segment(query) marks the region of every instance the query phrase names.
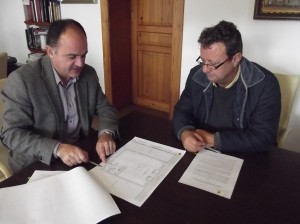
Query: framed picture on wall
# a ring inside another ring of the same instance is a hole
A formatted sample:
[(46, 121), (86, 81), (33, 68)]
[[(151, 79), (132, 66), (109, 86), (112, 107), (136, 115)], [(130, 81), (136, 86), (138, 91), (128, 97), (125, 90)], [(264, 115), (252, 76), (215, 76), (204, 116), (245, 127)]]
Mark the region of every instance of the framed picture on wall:
[(255, 19), (261, 19), (292, 20), (300, 20), (300, 0), (255, 0), (254, 16), (252, 17)]

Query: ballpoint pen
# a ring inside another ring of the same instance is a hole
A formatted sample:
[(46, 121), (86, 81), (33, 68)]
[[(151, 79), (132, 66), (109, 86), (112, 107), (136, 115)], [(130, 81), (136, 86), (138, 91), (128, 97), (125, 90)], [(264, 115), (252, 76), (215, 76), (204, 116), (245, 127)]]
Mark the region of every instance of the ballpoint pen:
[(207, 147), (203, 148), (206, 149), (212, 151), (216, 153), (222, 153), (220, 151), (215, 149), (211, 147)]
[[(222, 153), (220, 151), (215, 149), (211, 147), (206, 147), (203, 149), (207, 150), (217, 153)], [(194, 154), (198, 154), (198, 152), (194, 152)]]
[(97, 164), (97, 163), (90, 160), (89, 159), (89, 163), (90, 163), (96, 166), (103, 167), (99, 164)]

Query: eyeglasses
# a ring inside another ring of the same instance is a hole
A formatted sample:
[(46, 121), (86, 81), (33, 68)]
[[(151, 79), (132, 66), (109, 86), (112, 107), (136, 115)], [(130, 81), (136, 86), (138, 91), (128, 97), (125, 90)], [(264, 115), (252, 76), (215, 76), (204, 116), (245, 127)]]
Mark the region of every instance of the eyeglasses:
[(217, 65), (213, 65), (204, 63), (201, 61), (200, 62), (201, 58), (200, 55), (196, 60), (196, 61), (199, 65), (204, 66), (204, 65), (208, 67), (213, 70), (215, 70), (222, 66), (226, 61), (230, 59), (229, 57), (226, 59), (221, 63)]

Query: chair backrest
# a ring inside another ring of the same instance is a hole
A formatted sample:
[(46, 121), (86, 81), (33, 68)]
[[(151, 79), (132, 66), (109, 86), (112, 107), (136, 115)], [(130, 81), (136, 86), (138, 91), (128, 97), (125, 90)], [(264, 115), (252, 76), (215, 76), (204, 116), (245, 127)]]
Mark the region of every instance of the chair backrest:
[[(12, 174), (11, 170), (8, 167), (8, 150), (0, 141), (0, 182), (5, 179), (11, 176)], [(0, 129), (2, 126), (2, 118), (4, 103), (2, 99), (0, 97)], [(5, 79), (0, 79), (0, 91), (2, 90), (4, 85), (6, 81), (6, 77)]]
[(12, 176), (12, 173), (11, 172), (4, 163), (0, 162), (0, 182)]
[[(0, 129), (2, 126), (2, 115), (4, 107), (4, 103), (2, 98), (0, 98)], [(7, 79), (8, 78), (3, 78), (5, 79), (0, 79), (0, 92), (1, 92)]]
[(300, 76), (293, 75), (275, 74), (277, 73), (273, 74), (277, 77), (280, 87), (281, 93), (281, 113), (279, 125), (278, 136), (278, 144), (280, 148), (283, 144), (283, 140), (282, 138), (288, 127), (289, 122), (294, 102), (295, 97), (297, 92), (298, 84), (299, 84)]
[(0, 52), (0, 79), (8, 77), (7, 76), (7, 58), (8, 56), (6, 52)]

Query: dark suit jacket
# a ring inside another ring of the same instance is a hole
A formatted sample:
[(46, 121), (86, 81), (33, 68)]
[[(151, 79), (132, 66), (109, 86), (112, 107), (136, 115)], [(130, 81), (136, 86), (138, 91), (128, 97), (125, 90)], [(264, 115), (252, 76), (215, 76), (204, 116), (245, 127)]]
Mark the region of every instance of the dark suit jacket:
[[(10, 74), (1, 95), (5, 103), (3, 115), (3, 125), (1, 133), (1, 142), (11, 150), (9, 160), (12, 170), (16, 171), (31, 163), (37, 159), (49, 165), (53, 156), (54, 148), (62, 138), (63, 134), (64, 112), (58, 87), (56, 83), (51, 63), (49, 57), (45, 56), (40, 60), (27, 64)], [(77, 103), (81, 125), (81, 136), (85, 137), (89, 135), (92, 121), (94, 115), (98, 115), (99, 121), (99, 130), (108, 129), (118, 131), (118, 123), (115, 109), (109, 103), (100, 86), (96, 72), (90, 65), (85, 65), (83, 70), (75, 85)]]

